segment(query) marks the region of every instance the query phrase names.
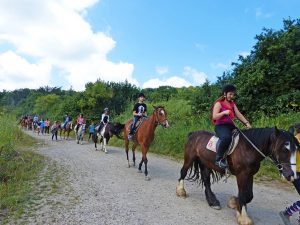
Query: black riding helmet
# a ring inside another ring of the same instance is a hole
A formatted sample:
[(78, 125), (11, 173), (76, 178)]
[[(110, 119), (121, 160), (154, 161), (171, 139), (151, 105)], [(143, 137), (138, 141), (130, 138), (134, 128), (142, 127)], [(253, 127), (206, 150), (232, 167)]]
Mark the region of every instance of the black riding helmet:
[(236, 90), (236, 87), (234, 85), (230, 84), (226, 85), (225, 85), (222, 90), (222, 93), (234, 92), (235, 94)]
[(143, 93), (139, 93), (138, 96), (139, 97), (144, 97), (145, 99), (145, 95)]

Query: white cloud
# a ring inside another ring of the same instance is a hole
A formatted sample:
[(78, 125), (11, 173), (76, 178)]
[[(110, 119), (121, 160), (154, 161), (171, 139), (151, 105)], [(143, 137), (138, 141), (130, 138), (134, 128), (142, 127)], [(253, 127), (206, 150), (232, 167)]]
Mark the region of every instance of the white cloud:
[(256, 17), (259, 18), (269, 18), (273, 16), (273, 13), (267, 13), (263, 12), (262, 8), (256, 8), (255, 13)]
[(11, 90), (19, 88), (37, 88), (42, 86), (46, 86), (49, 83), (51, 70), (51, 66), (49, 63), (41, 61), (35, 64), (30, 63), (12, 51), (8, 51), (0, 54), (0, 89)]
[(193, 85), (187, 81), (186, 80), (182, 78), (177, 76), (174, 76), (167, 79), (158, 79), (160, 78), (151, 79), (147, 81), (143, 84), (143, 88), (156, 88), (160, 86), (165, 86), (182, 87), (187, 87)]
[[(11, 0), (1, 0), (0, 5), (0, 43), (5, 44), (12, 45), (16, 54), (23, 56), (25, 61), (29, 56), (31, 60), (35, 60), (34, 64), (41, 62), (47, 62), (48, 66), (57, 68), (64, 74), (71, 85), (77, 90), (83, 90), (86, 82), (93, 81), (99, 78), (103, 80), (112, 81), (123, 81), (126, 79), (130, 82), (138, 85), (137, 80), (133, 78), (132, 74), (134, 69), (134, 65), (126, 62), (112, 62), (107, 59), (107, 54), (116, 46), (116, 42), (106, 33), (93, 31), (90, 24), (85, 20), (86, 10), (96, 4), (99, 0), (54, 0), (50, 1), (30, 0), (25, 1)], [(19, 75), (28, 73), (20, 69)], [(19, 87), (17, 79), (15, 88)]]
[(194, 85), (200, 85), (204, 83), (205, 83), (206, 79), (207, 79), (207, 75), (203, 72), (197, 71), (197, 70), (192, 68), (188, 66), (184, 67), (184, 75), (192, 78)]
[(240, 52), (238, 55), (243, 57), (244, 58), (245, 58), (250, 55), (250, 52), (244, 51)]
[(155, 68), (157, 73), (161, 75), (165, 74), (169, 72), (169, 68), (166, 66), (158, 66)]
[(230, 66), (229, 64), (221, 63), (211, 63), (211, 67), (214, 69), (218, 69), (227, 70), (231, 67)]

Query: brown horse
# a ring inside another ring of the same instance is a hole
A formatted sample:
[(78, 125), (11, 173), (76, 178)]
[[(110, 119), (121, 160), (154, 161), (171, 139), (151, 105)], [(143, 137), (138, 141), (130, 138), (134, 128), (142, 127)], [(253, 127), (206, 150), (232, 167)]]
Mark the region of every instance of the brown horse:
[[(148, 151), (149, 147), (151, 143), (154, 139), (154, 132), (158, 124), (165, 128), (169, 128), (169, 124), (167, 118), (167, 113), (163, 106), (156, 106), (158, 107), (154, 107), (154, 111), (152, 115), (148, 118), (144, 120), (136, 132), (134, 137), (132, 149), (133, 155), (133, 166), (135, 166), (135, 150), (138, 145), (142, 146), (141, 147), (142, 153), (142, 159), (140, 163), (138, 168), (139, 172), (142, 172), (141, 169), (143, 162), (145, 165), (145, 180), (150, 180), (149, 175), (148, 177), (147, 163), (148, 161), (146, 155)], [(128, 135), (130, 127), (133, 121), (131, 120), (125, 124), (124, 137), (125, 135), (125, 149), (128, 163), (128, 167), (130, 167), (129, 160), (128, 152), (129, 150), (129, 144)]]
[[(62, 132), (63, 134), (64, 139), (66, 139), (68, 140), (69, 139), (69, 135), (72, 130), (73, 125), (72, 121), (71, 121), (67, 123), (64, 129), (61, 123), (58, 128), (59, 130), (60, 137), (62, 140)], [(67, 139), (66, 137), (66, 132), (67, 133)]]
[[(234, 152), (227, 157), (230, 172), (236, 176), (238, 188), (238, 197), (232, 197), (228, 203), (228, 207), (237, 209), (237, 222), (241, 225), (249, 225), (254, 223), (247, 214), (246, 206), (253, 198), (253, 176), (259, 171), (260, 163), (264, 158), (263, 156), (269, 156), (276, 165), (284, 177), (289, 180), (293, 179), (293, 173), (290, 161), (291, 155), (299, 148), (299, 144), (293, 135), (291, 131), (280, 130), (276, 128), (259, 128), (243, 131), (244, 135), (240, 134), (240, 140)], [(211, 175), (214, 181), (218, 181), (225, 171), (221, 169), (214, 164), (216, 154), (206, 149), (206, 145), (213, 134), (206, 131), (198, 131), (190, 134), (185, 146), (184, 158), (184, 162), (178, 184), (177, 183), (176, 194), (180, 197), (186, 197), (186, 193), (183, 182), (189, 169), (189, 179), (193, 181), (199, 180), (204, 185), (205, 189), (206, 200), (211, 207), (215, 209), (221, 209), (220, 203), (214, 194), (211, 189)], [(245, 137), (246, 136), (258, 149), (257, 151)]]

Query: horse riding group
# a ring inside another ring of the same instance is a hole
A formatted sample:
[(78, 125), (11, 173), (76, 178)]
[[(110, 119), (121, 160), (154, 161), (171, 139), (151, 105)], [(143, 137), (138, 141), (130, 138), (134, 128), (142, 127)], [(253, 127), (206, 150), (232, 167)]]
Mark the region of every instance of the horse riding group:
[[(212, 107), (212, 119), (215, 129), (215, 133), (203, 130), (196, 131), (189, 134), (184, 149), (184, 162), (180, 172), (180, 177), (176, 189), (177, 196), (182, 197), (187, 196), (184, 186), (184, 180), (198, 181), (205, 187), (205, 194), (208, 205), (217, 210), (221, 209), (220, 203), (211, 189), (211, 184), (216, 181), (220, 180), (222, 176), (235, 175), (237, 181), (238, 191), (238, 196), (229, 198), (228, 207), (236, 209), (237, 217), (237, 221), (239, 225), (250, 225), (254, 223), (247, 213), (247, 205), (253, 198), (253, 177), (259, 170), (261, 161), (266, 158), (272, 162), (278, 169), (282, 176), (288, 180), (293, 182), (300, 195), (300, 179), (296, 176), (300, 174), (300, 164), (299, 143), (294, 134), (294, 125), (288, 131), (276, 128), (252, 128), (251, 124), (242, 114), (238, 109), (233, 100), (236, 92), (235, 86), (231, 85), (225, 85), (222, 90), (222, 94), (220, 98), (215, 101)], [(142, 173), (142, 166), (144, 163), (144, 168), (145, 180), (150, 180), (147, 167), (148, 163), (147, 154), (151, 143), (154, 139), (155, 129), (159, 125), (165, 128), (169, 127), (167, 112), (163, 106), (155, 106), (152, 114), (148, 115), (147, 105), (144, 103), (145, 99), (145, 95), (141, 92), (138, 97), (138, 102), (134, 105), (133, 112), (133, 119), (129, 120), (126, 124), (113, 124), (109, 122), (109, 110), (105, 108), (98, 126), (92, 123), (89, 127), (90, 138), (94, 140), (96, 151), (99, 136), (102, 144), (102, 150), (107, 152), (106, 147), (110, 138), (114, 135), (119, 136), (123, 129), (124, 133), (125, 150), (127, 159), (128, 167), (130, 167), (129, 154), (129, 142), (132, 141), (132, 154), (133, 166), (136, 165), (135, 149), (139, 144), (141, 148), (142, 157), (137, 170)], [(85, 129), (85, 120), (81, 113), (77, 120), (75, 128), (77, 139), (77, 143), (82, 140)], [(72, 129), (72, 119), (66, 114), (63, 123), (54, 127), (66, 133), (69, 138), (69, 133)], [(289, 224), (289, 218), (292, 213), (300, 210), (300, 201), (294, 204), (299, 204), (297, 209), (294, 205), (294, 211), (286, 209), (280, 213), (285, 224)], [(235, 117), (244, 124), (247, 129), (242, 131), (237, 127), (234, 121)], [(300, 124), (296, 124), (296, 129), (300, 137)]]

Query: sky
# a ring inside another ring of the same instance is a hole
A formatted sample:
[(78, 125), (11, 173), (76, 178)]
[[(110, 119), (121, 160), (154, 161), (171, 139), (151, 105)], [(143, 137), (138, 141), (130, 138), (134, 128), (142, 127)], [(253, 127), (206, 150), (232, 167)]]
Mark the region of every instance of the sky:
[(42, 0), (0, 0), (0, 90), (12, 90), (22, 88), (37, 88), (43, 86), (54, 86), (66, 89), (72, 88), (78, 91), (84, 90), (86, 82), (94, 82), (98, 79), (106, 81), (122, 82), (126, 80), (140, 88), (155, 87), (166, 85), (177, 87), (202, 85), (206, 80), (214, 83), (222, 73), (231, 69), (231, 62), (236, 62), (239, 55), (246, 56), (250, 53), (255, 43), (255, 36), (261, 33), (263, 28), (282, 29), (282, 20), (288, 18), (295, 19), (300, 18), (300, 0), (255, 0), (251, 1), (239, 0), (187, 0)]

